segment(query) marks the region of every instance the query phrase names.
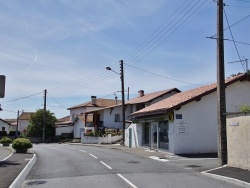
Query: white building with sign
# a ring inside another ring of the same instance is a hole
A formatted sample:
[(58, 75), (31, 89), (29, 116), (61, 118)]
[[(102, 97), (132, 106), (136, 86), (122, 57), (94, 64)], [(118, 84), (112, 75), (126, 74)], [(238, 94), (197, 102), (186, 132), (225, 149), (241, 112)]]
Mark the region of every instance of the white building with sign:
[[(217, 84), (213, 84), (207, 85), (194, 89), (179, 93), (149, 106), (130, 115), (133, 119), (133, 122), (126, 131), (126, 139), (125, 144), (130, 147), (139, 147), (146, 146), (152, 149), (165, 149), (172, 153), (177, 154), (204, 153), (217, 153), (217, 131), (218, 127), (217, 118), (217, 94), (216, 90)], [(239, 106), (245, 104), (250, 105), (250, 99), (249, 95), (250, 91), (250, 84), (248, 75), (243, 74), (226, 79), (226, 112), (238, 112)]]

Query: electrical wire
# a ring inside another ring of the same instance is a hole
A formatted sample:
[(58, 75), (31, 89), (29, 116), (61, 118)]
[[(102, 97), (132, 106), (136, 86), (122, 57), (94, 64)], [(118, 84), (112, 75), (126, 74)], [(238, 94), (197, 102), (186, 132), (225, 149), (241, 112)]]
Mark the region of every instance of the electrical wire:
[[(203, 6), (204, 4), (207, 0), (203, 2), (199, 7), (195, 9), (195, 11), (190, 14), (185, 20), (181, 22), (181, 24), (176, 27), (172, 32), (160, 41), (159, 40), (159, 39), (155, 42), (148, 48), (145, 50), (143, 51), (146, 52), (146, 53), (141, 56), (143, 57), (141, 57), (132, 63), (130, 63), (131, 65), (139, 62), (142, 61), (143, 58), (152, 52), (158, 47), (166, 41), (170, 36), (174, 35), (177, 30), (182, 26), (183, 26), (185, 22), (187, 22), (188, 19), (201, 8), (202, 4)], [(181, 21), (187, 14), (188, 13), (194, 8), (194, 6), (190, 9), (189, 9), (187, 13), (179, 19), (177, 23)], [(166, 31), (163, 36), (164, 36), (168, 33)], [(171, 31), (169, 30), (173, 28), (171, 28), (167, 31)], [(149, 50), (147, 53), (146, 50)]]
[[(229, 30), (234, 44), (237, 54), (243, 68), (243, 69), (245, 73), (245, 69), (239, 54), (239, 52), (235, 42), (233, 34), (230, 27), (229, 28)], [(231, 26), (229, 24), (229, 23), (225, 9), (223, 9), (225, 16), (228, 26)]]
[(22, 97), (15, 99), (7, 101), (0, 102), (3, 103), (12, 102), (17, 101), (23, 99), (29, 98), (30, 97), (35, 96), (44, 92), (38, 92), (40, 93), (33, 94), (28, 96)]
[(48, 95), (58, 104), (62, 107), (62, 108), (67, 109), (66, 107), (59, 102), (51, 95), (47, 92)]
[(157, 73), (152, 73), (154, 72), (148, 71), (146, 70), (132, 65), (124, 63), (126, 65), (137, 69), (151, 74), (161, 77), (171, 80), (179, 82), (193, 85), (202, 86), (202, 85), (197, 84), (189, 82), (183, 81), (168, 77), (161, 75)]

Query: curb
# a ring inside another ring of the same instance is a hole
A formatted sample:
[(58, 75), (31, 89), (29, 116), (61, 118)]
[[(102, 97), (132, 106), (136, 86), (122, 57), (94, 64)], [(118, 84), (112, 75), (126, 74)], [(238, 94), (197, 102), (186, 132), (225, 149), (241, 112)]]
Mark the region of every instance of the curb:
[(216, 178), (214, 179), (222, 180), (226, 182), (235, 184), (236, 185), (248, 188), (250, 188), (250, 183), (248, 183), (244, 181), (239, 180), (234, 178), (222, 176), (221, 175), (213, 174), (212, 174), (208, 172), (216, 169), (222, 168), (223, 167), (218, 167), (220, 168), (217, 168), (201, 172), (201, 174), (211, 177)]
[(10, 188), (19, 188), (23, 185), (22, 184), (27, 176), (33, 165), (35, 164), (37, 158), (35, 153), (32, 158), (29, 162), (17, 177), (12, 183), (9, 187)]

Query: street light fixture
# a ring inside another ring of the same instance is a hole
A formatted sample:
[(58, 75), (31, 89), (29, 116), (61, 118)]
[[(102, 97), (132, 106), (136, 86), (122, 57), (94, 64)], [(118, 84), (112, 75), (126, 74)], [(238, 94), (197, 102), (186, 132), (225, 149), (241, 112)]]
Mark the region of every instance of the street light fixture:
[(124, 75), (123, 64), (123, 60), (121, 60), (120, 63), (120, 69), (121, 67), (120, 73), (117, 72), (113, 70), (109, 67), (106, 67), (106, 71), (107, 70), (117, 73), (115, 74), (119, 74), (121, 79), (121, 84), (122, 100), (122, 123), (123, 127), (122, 125), (123, 129), (123, 139), (121, 145), (125, 145), (125, 106), (124, 91)]

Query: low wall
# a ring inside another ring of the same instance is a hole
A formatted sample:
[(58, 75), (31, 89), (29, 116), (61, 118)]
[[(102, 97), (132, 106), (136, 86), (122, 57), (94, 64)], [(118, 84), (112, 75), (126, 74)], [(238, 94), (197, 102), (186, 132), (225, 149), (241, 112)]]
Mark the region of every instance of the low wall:
[(84, 133), (82, 133), (81, 136), (81, 143), (84, 144), (111, 144), (117, 142), (122, 139), (122, 136), (111, 136), (111, 134), (107, 134), (109, 135), (106, 137), (96, 137), (88, 136), (84, 136)]
[(230, 113), (232, 114), (227, 114), (227, 138), (228, 158), (228, 165), (234, 167), (250, 170), (250, 118), (250, 113)]

